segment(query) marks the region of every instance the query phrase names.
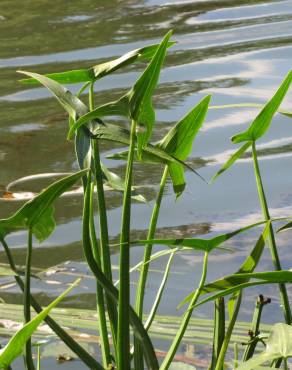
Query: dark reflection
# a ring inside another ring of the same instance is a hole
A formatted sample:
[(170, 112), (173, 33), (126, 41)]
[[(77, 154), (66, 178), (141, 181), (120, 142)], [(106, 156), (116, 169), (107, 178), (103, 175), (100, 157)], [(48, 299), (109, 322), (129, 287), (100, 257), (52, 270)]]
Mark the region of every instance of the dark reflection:
[[(275, 2), (271, 0), (253, 1), (245, 0), (232, 2), (228, 0), (171, 4), (160, 6), (147, 6), (147, 2), (137, 0), (121, 2), (117, 0), (105, 1), (93, 1), (85, 0), (70, 3), (58, 0), (52, 6), (48, 0), (19, 2), (18, 0), (6, 0), (1, 2), (1, 15), (3, 19), (0, 23), (0, 34), (4, 35), (0, 54), (1, 58), (23, 55), (54, 53), (78, 48), (82, 49), (98, 45), (105, 45), (127, 41), (136, 41), (147, 38), (161, 37), (162, 33), (171, 28), (178, 34), (184, 34), (194, 30), (194, 26), (184, 24), (189, 17), (197, 16), (221, 8), (229, 8), (247, 5), (253, 5)], [(196, 27), (195, 31), (207, 30), (205, 25), (200, 28)]]

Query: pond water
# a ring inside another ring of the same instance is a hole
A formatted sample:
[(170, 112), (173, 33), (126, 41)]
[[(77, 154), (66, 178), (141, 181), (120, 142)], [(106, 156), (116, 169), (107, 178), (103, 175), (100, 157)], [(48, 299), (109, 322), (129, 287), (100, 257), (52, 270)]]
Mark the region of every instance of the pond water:
[[(67, 123), (66, 115), (44, 88), (21, 86), (16, 69), (23, 69), (43, 73), (88, 67), (120, 55), (135, 48), (158, 42), (169, 29), (173, 29), (177, 44), (170, 49), (154, 99), (158, 119), (152, 141), (158, 139), (205, 95), (212, 94), (212, 104), (263, 103), (270, 97), (291, 67), (292, 47), (292, 1), (210, 0), (185, 1), (163, 0), (106, 0), (54, 1), (42, 0), (36, 1), (2, 0), (0, 6), (0, 107), (1, 137), (0, 142), (1, 190), (5, 191), (9, 183), (24, 176), (56, 172), (71, 172), (77, 169), (72, 143), (66, 141)], [(261, 218), (250, 155), (240, 161), (212, 185), (207, 185), (190, 172), (186, 172), (187, 188), (177, 202), (169, 182), (160, 214), (158, 236), (210, 236), (220, 232), (230, 231)], [(57, 228), (54, 234), (41, 245), (35, 244), (33, 263), (34, 269), (43, 269), (58, 265), (63, 271), (85, 276), (82, 285), (65, 300), (65, 305), (86, 308), (95, 308), (94, 284), (83, 261), (80, 236), (82, 203), (80, 195), (60, 199), (56, 205)], [(289, 118), (277, 115), (267, 136), (259, 143), (261, 168), (272, 216), (290, 216), (292, 212), (292, 177), (291, 173), (292, 141), (292, 127)], [(190, 162), (208, 180), (226, 160), (234, 148), (229, 137), (245, 128), (257, 114), (256, 108), (234, 108), (209, 112), (205, 123), (194, 144)], [(166, 294), (162, 301), (160, 314), (177, 314), (176, 306), (196, 285), (199, 279), (202, 259), (200, 254), (186, 253), (176, 257)], [(150, 206), (135, 203), (133, 207), (133, 236), (144, 236), (162, 171), (160, 166), (137, 166), (135, 170), (135, 181), (142, 186)], [(210, 256), (209, 280), (235, 271), (254, 244), (261, 230), (256, 230), (234, 239), (228, 245), (234, 248), (234, 254), (217, 252)], [(101, 104), (122, 95), (136, 79), (144, 65), (135, 65), (122, 70), (96, 83), (96, 103)], [(272, 303), (266, 310), (264, 317), (267, 322), (282, 320), (277, 290), (276, 286), (263, 289), (250, 289), (245, 295), (241, 318), (250, 320), (256, 296), (262, 292), (272, 297)], [(118, 237), (120, 226), (121, 195), (112, 193), (108, 197), (110, 233), (112, 238)], [(33, 292), (44, 305), (64, 289), (64, 284), (51, 284), (41, 281), (33, 281)], [(162, 275), (165, 259), (154, 262), (146, 303), (146, 311), (150, 308)], [(284, 233), (277, 237), (284, 269), (292, 268), (291, 234)], [(7, 239), (19, 264), (24, 262), (26, 250), (26, 233), (17, 233)], [(40, 191), (51, 179), (28, 181), (14, 188), (23, 191)], [(1, 298), (10, 303), (21, 302), (21, 294), (13, 287), (1, 290)], [(22, 204), (18, 201), (1, 201), (0, 216), (5, 218)], [(106, 165), (121, 175), (125, 168), (124, 162), (105, 159)], [(198, 317), (211, 317), (214, 308), (210, 305), (196, 311)], [(272, 269), (269, 254), (267, 250), (258, 269)], [(133, 265), (141, 257), (141, 247), (133, 247), (131, 256)], [(106, 155), (118, 149), (109, 143), (102, 143), (102, 154)], [(55, 279), (61, 282), (67, 282), (73, 279), (64, 273)], [(292, 110), (289, 94), (282, 107)], [(113, 263), (117, 265), (118, 251), (113, 249)], [(0, 249), (0, 262), (5, 262), (4, 252)], [(166, 348), (165, 343), (158, 343), (159, 348)], [(72, 368), (83, 368), (76, 362)], [(76, 92), (77, 87), (67, 86)], [(186, 351), (183, 345), (179, 351)]]

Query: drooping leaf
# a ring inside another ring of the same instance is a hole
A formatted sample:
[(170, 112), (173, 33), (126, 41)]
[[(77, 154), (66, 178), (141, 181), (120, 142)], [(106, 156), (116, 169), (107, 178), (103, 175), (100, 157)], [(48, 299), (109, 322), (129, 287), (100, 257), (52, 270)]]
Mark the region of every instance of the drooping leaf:
[(265, 363), (267, 361), (271, 361), (280, 358), (286, 359), (292, 356), (292, 326), (282, 323), (276, 323), (272, 328), (271, 332), (267, 341), (265, 350), (261, 353), (253, 356), (249, 361), (243, 362), (239, 365), (238, 370), (245, 370), (258, 369), (258, 365)]
[(247, 150), (251, 145), (251, 142), (247, 142), (235, 152), (234, 152), (224, 165), (220, 168), (218, 172), (211, 178), (210, 183), (214, 182), (220, 175), (231, 167), (233, 163), (235, 163)]
[(274, 95), (264, 107), (254, 120), (251, 125), (247, 130), (232, 137), (232, 142), (237, 143), (245, 141), (255, 141), (265, 134), (265, 133), (269, 128), (273, 117), (277, 111), (285, 96), (289, 88), (292, 81), (292, 69), (286, 77)]
[[(122, 144), (128, 146), (130, 142), (130, 132), (126, 129), (120, 127), (116, 125), (108, 124), (102, 123), (104, 124), (99, 124), (95, 123), (95, 124), (91, 129), (91, 133), (93, 138), (107, 140)], [(163, 150), (153, 145), (149, 144), (143, 149), (147, 156), (155, 157), (159, 161), (164, 164), (173, 163), (181, 164), (192, 171), (195, 171), (184, 162), (167, 153)]]
[(205, 97), (189, 112), (179, 121), (176, 124), (165, 136), (158, 144), (158, 148), (159, 147), (163, 149), (170, 154), (181, 160), (185, 160), (191, 152), (194, 139), (195, 138), (205, 119), (208, 109), (209, 104), (211, 99), (211, 95)]
[[(191, 153), (193, 142), (197, 134), (205, 119), (210, 101), (211, 97), (210, 95), (205, 97), (188, 113), (179, 121), (157, 145), (159, 148), (163, 149), (168, 153), (181, 160), (186, 160), (190, 153)], [(182, 193), (185, 187), (184, 170), (183, 166), (178, 164), (169, 164), (169, 171), (172, 181), (174, 190), (178, 197)]]
[(155, 244), (166, 245), (170, 247), (174, 246), (175, 247), (181, 246), (182, 247), (188, 247), (193, 249), (202, 251), (206, 252), (210, 252), (214, 249), (219, 247), (222, 244), (234, 236), (265, 223), (265, 221), (261, 221), (263, 222), (258, 222), (244, 227), (236, 230), (232, 232), (219, 235), (209, 239), (193, 238), (188, 238), (166, 239), (159, 239), (145, 240), (133, 241), (133, 243), (141, 245), (146, 244)]
[(81, 116), (87, 113), (88, 109), (84, 103), (79, 99), (72, 94), (69, 90), (57, 82), (45, 76), (36, 73), (25, 71), (18, 71), (18, 72), (29, 76), (33, 78), (46, 87), (57, 99), (63, 107), (74, 120), (77, 116)]
[[(37, 81), (47, 88), (56, 98), (63, 108), (68, 112), (69, 116), (69, 122), (73, 123), (79, 117), (85, 115), (88, 111), (87, 107), (79, 98), (75, 96), (66, 88), (59, 83), (45, 76), (35, 73), (23, 71), (18, 71), (18, 72), (32, 77), (36, 81)], [(82, 128), (82, 129), (78, 131), (75, 137), (75, 149), (78, 162), (80, 169), (89, 168), (91, 161), (91, 150), (90, 139), (86, 128)], [(83, 181), (86, 181), (84, 177)]]
[[(101, 167), (104, 179), (104, 184), (112, 189), (120, 192), (124, 192), (124, 190), (125, 184), (123, 179), (119, 176), (111, 171), (108, 170), (105, 165), (101, 162)], [(141, 194), (137, 194), (136, 189), (133, 185), (132, 187), (132, 198), (138, 201), (145, 203), (147, 201), (146, 200)]]
[[(194, 139), (203, 123), (207, 112), (211, 96), (206, 96), (171, 129), (163, 139), (156, 144), (156, 147), (162, 150), (176, 158), (181, 160), (185, 160), (191, 152)], [(184, 167), (182, 164), (176, 163), (168, 163), (169, 173), (172, 180), (174, 191), (178, 197), (181, 194), (185, 188)], [(134, 158), (143, 162), (158, 163), (162, 163), (162, 161), (158, 158), (143, 150), (139, 158), (136, 150)], [(123, 151), (119, 153), (112, 154), (107, 158), (116, 159), (127, 159), (128, 151)]]
[[(258, 239), (256, 244), (254, 248), (253, 248), (251, 252), (242, 264), (236, 273), (224, 277), (216, 280), (214, 282), (206, 284), (202, 290), (201, 295), (216, 291), (225, 289), (244, 282), (242, 279), (237, 279), (237, 274), (248, 273), (253, 272), (257, 265), (263, 252), (267, 236), (268, 236), (270, 224), (271, 223), (267, 222), (266, 226)], [(195, 292), (193, 292), (183, 299), (183, 301), (179, 304), (178, 308), (180, 308), (191, 300)], [(246, 278), (246, 282), (249, 280)]]
[[(17, 333), (15, 333), (6, 346), (0, 350), (0, 368), (7, 368), (22, 352), (27, 341), (32, 335), (40, 324), (54, 307), (81, 281), (78, 278), (71, 286), (40, 313), (36, 316), (29, 322), (22, 327)], [(101, 370), (103, 369), (100, 365)]]
[[(142, 48), (136, 49), (125, 54), (118, 58), (99, 64), (87, 69), (83, 69), (66, 71), (58, 73), (54, 73), (46, 74), (45, 76), (53, 80), (63, 84), (72, 84), (86, 82), (93, 82), (114, 72), (121, 68), (126, 66), (137, 61), (151, 59), (156, 52), (159, 45), (155, 44), (156, 45), (150, 45)], [(36, 84), (40, 82), (36, 79), (32, 78), (20, 80), (22, 82), (28, 84)], [(168, 47), (172, 46), (175, 42), (169, 42), (167, 46)]]
[(81, 177), (85, 175), (88, 170), (86, 169), (73, 174), (53, 183), (34, 198), (23, 205), (15, 214), (8, 218), (0, 220), (0, 237), (3, 238), (10, 233), (22, 229), (32, 228), (33, 233), (39, 241), (45, 240), (55, 228), (55, 222), (53, 216), (54, 209), (53, 208), (53, 202), (63, 193), (78, 181)]

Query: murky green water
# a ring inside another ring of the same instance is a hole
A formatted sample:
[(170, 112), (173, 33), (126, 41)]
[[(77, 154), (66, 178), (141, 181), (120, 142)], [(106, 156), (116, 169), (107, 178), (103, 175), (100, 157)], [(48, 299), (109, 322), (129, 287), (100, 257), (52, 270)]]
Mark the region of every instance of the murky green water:
[[(192, 1), (156, 0), (90, 1), (0, 0), (0, 117), (1, 131), (0, 146), (1, 176), (0, 185), (3, 191), (10, 182), (21, 177), (46, 172), (68, 172), (77, 170), (72, 144), (66, 141), (67, 117), (52, 97), (43, 88), (31, 88), (18, 83), (16, 69), (25, 69), (42, 73), (86, 67), (120, 55), (132, 49), (156, 42), (172, 27), (178, 44), (170, 50), (156, 94), (157, 122), (153, 140), (160, 138), (167, 129), (205, 95), (213, 94), (212, 104), (220, 104), (248, 102), (261, 103), (266, 101), (292, 66), (292, 1), (248, 1), (212, 0)], [(159, 234), (183, 236), (203, 235), (230, 230), (259, 218), (259, 208), (250, 158), (242, 160), (212, 186), (207, 186), (191, 173), (187, 173), (188, 187), (177, 203), (169, 184), (159, 220)], [(261, 150), (260, 162), (273, 217), (291, 215), (292, 183), (291, 169), (292, 127), (289, 118), (277, 116), (269, 132), (259, 146)], [(55, 207), (58, 226), (54, 235), (40, 246), (35, 245), (33, 263), (35, 268), (46, 268), (57, 265), (78, 275), (89, 274), (83, 262), (80, 239), (81, 197), (76, 196), (61, 199)], [(233, 150), (229, 137), (247, 127), (257, 111), (253, 109), (231, 109), (223, 111), (211, 111), (193, 149), (191, 161), (204, 177), (210, 178)], [(170, 287), (162, 303), (161, 313), (175, 313), (175, 306), (193, 287), (198, 279), (201, 260), (199, 255), (185, 254), (177, 257), (169, 283)], [(257, 232), (251, 232), (229, 244), (237, 251), (232, 254), (215, 254), (210, 260), (209, 279), (234, 271), (256, 240)], [(106, 78), (96, 84), (96, 101), (100, 104), (120, 96), (136, 79), (143, 66), (134, 66)], [(145, 193), (151, 205), (160, 179), (162, 167), (139, 166), (136, 170), (136, 183), (143, 184)], [(88, 276), (78, 291), (67, 300), (68, 305), (94, 307), (94, 282)], [(113, 238), (119, 235), (121, 195), (111, 193), (108, 197), (110, 230)], [(135, 203), (133, 210), (133, 228), (138, 236), (144, 234), (152, 208)], [(64, 286), (37, 281), (34, 285), (34, 293), (44, 303), (63, 290)], [(23, 263), (25, 255), (25, 233), (17, 233), (8, 239), (18, 263)], [(284, 268), (292, 268), (290, 235), (286, 233), (279, 237), (280, 252)], [(266, 321), (281, 319), (276, 288), (272, 287), (263, 291), (273, 297), (273, 301), (266, 313)], [(258, 289), (252, 289), (245, 297), (246, 304), (241, 317), (249, 319)], [(154, 271), (146, 304), (149, 309), (162, 275)], [(0, 217), (8, 215), (20, 206), (21, 202), (1, 201)], [(21, 302), (15, 286), (1, 291), (1, 297), (10, 302)], [(19, 189), (27, 191), (39, 191), (48, 181), (24, 183)], [(123, 162), (104, 160), (107, 165), (122, 174), (125, 167)], [(267, 252), (261, 264), (261, 269), (272, 268)], [(132, 262), (138, 261), (141, 248), (132, 248)], [(212, 306), (198, 311), (198, 316), (211, 316)], [(104, 142), (101, 149), (105, 155), (116, 149)], [(153, 265), (158, 271), (163, 268), (165, 261), (161, 260)], [(68, 275), (58, 275), (61, 282), (71, 281)], [(290, 93), (283, 106), (291, 110)], [(5, 261), (4, 253), (0, 250), (0, 262)], [(116, 264), (118, 256), (115, 252), (113, 260)]]

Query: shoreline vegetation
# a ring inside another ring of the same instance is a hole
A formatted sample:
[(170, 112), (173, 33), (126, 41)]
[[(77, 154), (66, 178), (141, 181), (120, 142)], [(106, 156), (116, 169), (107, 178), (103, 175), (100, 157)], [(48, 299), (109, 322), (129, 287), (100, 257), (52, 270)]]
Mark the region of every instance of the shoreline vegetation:
[[(211, 95), (206, 96), (179, 120), (158, 143), (151, 143), (152, 132), (155, 128), (155, 111), (153, 107), (153, 96), (168, 49), (175, 44), (170, 30), (158, 45), (152, 45), (132, 51), (118, 58), (87, 69), (82, 69), (44, 75), (26, 71), (17, 71), (26, 76), (20, 82), (27, 85), (40, 84), (48, 89), (68, 114), (68, 128), (67, 139), (73, 141), (77, 160), (80, 170), (53, 183), (22, 206), (18, 211), (8, 218), (0, 220), (0, 240), (6, 254), (8, 264), (0, 268), (1, 276), (14, 276), (16, 283), (23, 292), (23, 326), (0, 351), (0, 368), (13, 370), (13, 361), (23, 353), (25, 370), (42, 369), (42, 346), (31, 342), (31, 337), (41, 322), (45, 321), (53, 331), (80, 360), (82, 368), (98, 369), (145, 370), (191, 369), (190, 365), (176, 362), (176, 354), (184, 336), (193, 327), (195, 343), (196, 329), (192, 316), (196, 308), (209, 302), (214, 302), (214, 318), (208, 322), (208, 341), (212, 343), (212, 358), (206, 368), (213, 370), (222, 370), (226, 367), (242, 370), (274, 367), (288, 369), (288, 360), (292, 355), (292, 317), (287, 287), (292, 281), (292, 271), (283, 270), (278, 252), (277, 233), (292, 229), (292, 218), (271, 218), (257, 155), (257, 141), (267, 133), (276, 112), (292, 118), (292, 113), (281, 110), (280, 106), (290, 88), (292, 75), (290, 71), (270, 100), (263, 106), (257, 105), (259, 112), (247, 129), (231, 138), (232, 144), (241, 144), (209, 182), (187, 163), (197, 134), (204, 123), (210, 109), (228, 109), (234, 105), (215, 106), (211, 104)], [(31, 280), (35, 278), (31, 268), (31, 261), (35, 245), (45, 240), (55, 231), (54, 202), (79, 182), (82, 182), (83, 199), (82, 222), (82, 240), (83, 254), (96, 283), (96, 323), (91, 323), (91, 329), (97, 331), (100, 339), (100, 357), (96, 358), (67, 330), (48, 314), (79, 282), (79, 278), (43, 311), (31, 292)], [(252, 153), (255, 183), (263, 220), (212, 238), (156, 238), (157, 223), (167, 181), (171, 182), (177, 201), (186, 188), (185, 171), (191, 171), (198, 182), (202, 181), (209, 187), (248, 151)], [(191, 293), (178, 305), (184, 311), (169, 334), (169, 329), (165, 326), (159, 337), (167, 337), (171, 344), (161, 359), (154, 345), (155, 324), (163, 319), (157, 315), (160, 302), (166, 288), (175, 255), (184, 251), (201, 253), (203, 257), (200, 280), (197, 286), (190, 286)], [(132, 203), (138, 201), (143, 203), (147, 201), (134, 182), (134, 163), (142, 162), (161, 167), (161, 179), (149, 224), (147, 238), (143, 240), (131, 240)], [(230, 238), (255, 228), (258, 233), (257, 242), (238, 269), (219, 279), (210, 282), (208, 278), (208, 259), (210, 254), (229, 251), (225, 244)], [(283, 314), (283, 322), (266, 328), (261, 322), (262, 312), (271, 299), (259, 295), (251, 322), (244, 325), (237, 320), (248, 287), (273, 284), (278, 288)], [(147, 67), (127, 93), (114, 101), (98, 106), (94, 94), (94, 88), (100, 79), (126, 66), (140, 61), (147, 62)], [(109, 188), (123, 195), (119, 248), (119, 279), (114, 283), (110, 251), (108, 212), (105, 191)], [(161, 282), (149, 314), (145, 316), (144, 307), (151, 262), (163, 256), (168, 256)], [(6, 240), (7, 235), (19, 230), (27, 230), (27, 254), (24, 274), (18, 270)], [(123, 178), (107, 169), (100, 156), (99, 144), (102, 140), (121, 145), (123, 149), (110, 158), (126, 161), (126, 168)], [(266, 246), (275, 270), (255, 272)], [(143, 259), (135, 266), (131, 266), (131, 245), (141, 245), (144, 249)], [(140, 271), (134, 305), (130, 304), (132, 270)], [(106, 122), (108, 117), (120, 117), (128, 122), (128, 127)], [(249, 335), (244, 346), (233, 338), (242, 333), (243, 327)], [(82, 88), (74, 96), (64, 84), (82, 84)], [(242, 103), (235, 106), (255, 108), (255, 104)], [(153, 252), (153, 245), (164, 246), (160, 252)], [(280, 229), (275, 229), (275, 222), (284, 222)], [(234, 345), (234, 357), (226, 356)], [(86, 93), (87, 105), (83, 102)], [(38, 315), (31, 315), (33, 309)], [(268, 330), (262, 334), (262, 327)]]

